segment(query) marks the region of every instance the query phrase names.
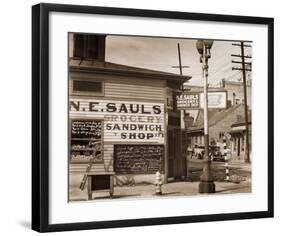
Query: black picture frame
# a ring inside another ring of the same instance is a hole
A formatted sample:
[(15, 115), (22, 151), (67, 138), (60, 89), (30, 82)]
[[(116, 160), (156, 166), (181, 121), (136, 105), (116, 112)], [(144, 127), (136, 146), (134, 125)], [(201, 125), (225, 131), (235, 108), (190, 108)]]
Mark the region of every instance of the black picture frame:
[[(273, 108), (274, 100), (273, 60), (274, 56), (274, 44), (273, 40), (274, 22), (273, 18), (209, 14), (178, 12), (164, 11), (101, 7), (89, 6), (48, 4), (42, 3), (32, 7), (32, 229), (41, 232), (90, 229), (155, 225), (213, 221), (232, 220), (258, 218), (273, 217), (274, 207), (274, 187), (273, 171), (274, 162), (273, 158), (274, 154), (274, 127), (273, 123), (274, 112)], [(268, 210), (252, 212), (203, 215), (153, 218), (122, 220), (92, 222), (57, 224), (49, 224), (49, 217), (49, 122), (49, 21), (49, 14), (52, 12), (61, 12), (91, 14), (99, 14), (129, 16), (170, 19), (203, 21), (243, 23), (257, 25), (255, 24), (268, 26), (268, 158)]]

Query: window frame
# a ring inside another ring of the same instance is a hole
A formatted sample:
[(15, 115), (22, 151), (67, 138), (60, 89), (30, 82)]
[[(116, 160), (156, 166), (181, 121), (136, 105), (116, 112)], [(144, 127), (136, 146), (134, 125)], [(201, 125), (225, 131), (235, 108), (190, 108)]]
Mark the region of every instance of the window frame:
[[(104, 91), (105, 89), (104, 82), (103, 80), (95, 79), (94, 80), (82, 78), (72, 78), (70, 79), (71, 85), (71, 95), (88, 96), (104, 96)], [(95, 82), (100, 82), (101, 84), (101, 92), (82, 91), (80, 91), (74, 90), (74, 81), (78, 81)]]
[[(73, 57), (74, 59), (91, 60), (98, 60), (98, 53), (99, 41), (97, 36), (95, 35), (79, 33), (75, 34), (73, 40), (74, 41), (73, 48)], [(91, 37), (92, 36), (96, 38), (96, 43), (95, 47), (96, 49), (96, 53), (95, 57), (89, 57), (88, 53), (87, 48), (90, 48), (88, 47), (89, 41), (89, 37)], [(80, 37), (82, 38), (76, 40), (82, 40), (82, 49), (77, 50), (77, 44), (75, 37)], [(77, 55), (78, 50), (81, 55)]]

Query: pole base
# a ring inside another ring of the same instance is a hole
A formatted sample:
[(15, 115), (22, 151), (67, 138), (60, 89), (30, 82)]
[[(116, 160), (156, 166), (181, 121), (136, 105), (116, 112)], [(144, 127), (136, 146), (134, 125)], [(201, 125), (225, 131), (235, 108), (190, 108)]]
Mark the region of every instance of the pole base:
[(199, 185), (199, 193), (215, 193), (215, 186), (214, 182), (202, 181), (201, 181)]

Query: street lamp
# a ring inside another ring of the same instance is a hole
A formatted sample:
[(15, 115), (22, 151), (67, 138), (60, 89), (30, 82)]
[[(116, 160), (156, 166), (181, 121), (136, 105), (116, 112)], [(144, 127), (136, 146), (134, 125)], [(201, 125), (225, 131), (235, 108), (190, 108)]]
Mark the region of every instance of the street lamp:
[(213, 177), (211, 171), (211, 160), (209, 156), (209, 136), (208, 113), (208, 59), (212, 57), (211, 56), (210, 50), (213, 44), (213, 40), (198, 40), (196, 43), (196, 47), (200, 55), (200, 63), (202, 63), (202, 75), (204, 82), (204, 145), (205, 143), (204, 152), (204, 158), (203, 162), (204, 166), (203, 168), (203, 172), (199, 186), (199, 193), (215, 193), (215, 185), (213, 179)]

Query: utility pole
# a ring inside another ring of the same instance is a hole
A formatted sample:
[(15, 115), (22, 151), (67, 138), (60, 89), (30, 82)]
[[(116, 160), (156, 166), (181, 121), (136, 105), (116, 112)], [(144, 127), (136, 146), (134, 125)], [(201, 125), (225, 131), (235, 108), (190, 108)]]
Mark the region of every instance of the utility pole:
[[(249, 133), (248, 118), (248, 114), (247, 95), (247, 86), (246, 75), (246, 71), (251, 71), (251, 67), (252, 63), (251, 62), (247, 62), (246, 63), (245, 58), (251, 59), (252, 57), (248, 55), (245, 55), (244, 51), (244, 47), (251, 47), (251, 45), (246, 44), (245, 45), (243, 41), (240, 44), (234, 43), (233, 46), (237, 46), (241, 47), (241, 55), (231, 54), (231, 56), (241, 58), (242, 61), (238, 61), (232, 60), (232, 63), (237, 63), (242, 65), (242, 68), (238, 67), (233, 67), (232, 70), (238, 70), (242, 71), (243, 78), (244, 98), (244, 109), (245, 117), (246, 137), (246, 143), (245, 152), (246, 156), (245, 161), (246, 163), (250, 163), (249, 146)], [(250, 67), (246, 69), (246, 65)]]
[[(183, 75), (182, 70), (184, 68), (189, 68), (189, 66), (183, 66), (182, 63), (181, 58), (181, 54), (180, 43), (177, 44), (178, 51), (178, 55), (179, 65), (177, 66), (172, 66), (172, 68), (179, 68), (180, 72), (180, 75)], [(185, 125), (184, 120), (185, 111), (183, 110), (179, 111), (181, 112), (181, 128), (184, 129), (185, 129)], [(182, 83), (181, 87), (182, 93), (184, 90), (184, 86)]]
[[(179, 68), (180, 72), (180, 75), (183, 75), (182, 70), (184, 68), (189, 68), (189, 66), (182, 66), (181, 55), (180, 43), (177, 44), (178, 51), (178, 55), (179, 65), (177, 66), (172, 66), (172, 68)], [(183, 132), (185, 136), (185, 141), (186, 139), (186, 128), (184, 119), (185, 117), (185, 110), (180, 110), (181, 126), (182, 132)], [(186, 178), (187, 180), (189, 175), (188, 170), (188, 160), (186, 157), (185, 162), (186, 174)], [(181, 87), (182, 93), (184, 90), (184, 86), (182, 83)], [(188, 146), (187, 145), (187, 142), (185, 142), (184, 145)], [(187, 150), (187, 147), (185, 147), (185, 150)], [(183, 141), (182, 144), (183, 145)]]
[(182, 70), (184, 68), (189, 68), (189, 66), (182, 66), (181, 57), (181, 53), (180, 46), (179, 42), (177, 45), (178, 49), (178, 53), (179, 65), (177, 66), (172, 66), (172, 68), (179, 68), (180, 71), (180, 75), (183, 75)]

